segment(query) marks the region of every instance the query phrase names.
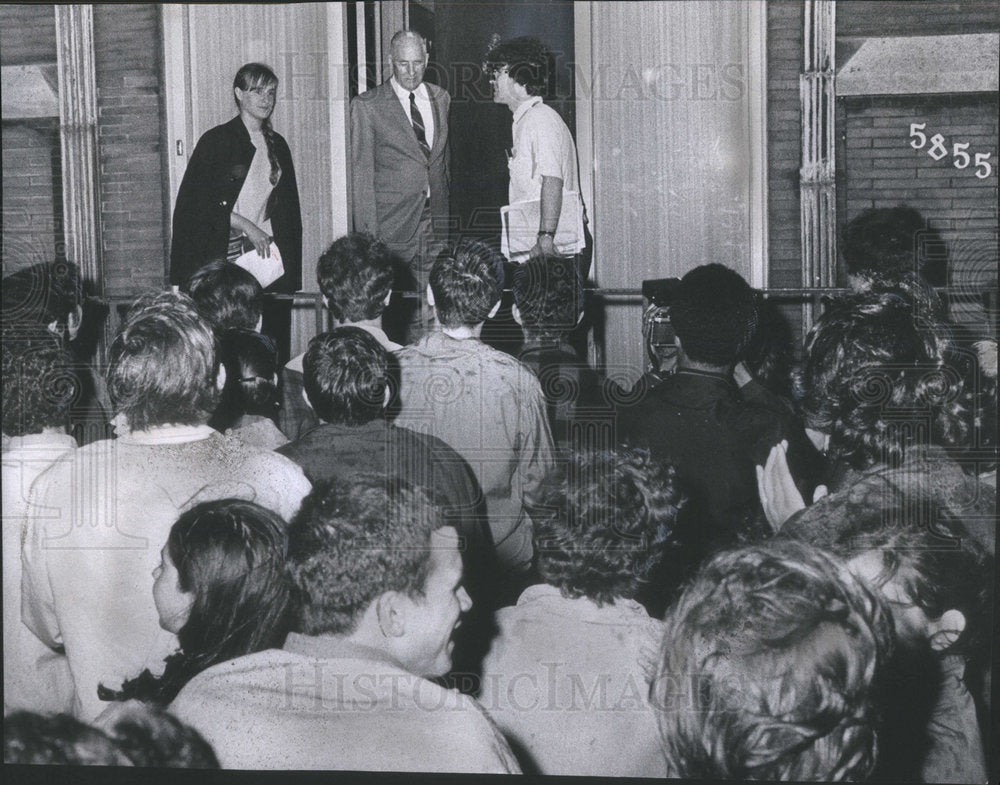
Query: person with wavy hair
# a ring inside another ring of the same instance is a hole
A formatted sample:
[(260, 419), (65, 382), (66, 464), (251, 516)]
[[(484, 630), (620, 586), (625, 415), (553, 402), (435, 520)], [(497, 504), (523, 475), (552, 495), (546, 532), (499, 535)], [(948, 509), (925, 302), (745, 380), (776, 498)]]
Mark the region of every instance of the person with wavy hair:
[(779, 541), (720, 553), (705, 564), (666, 615), (659, 664), (651, 695), (658, 714), (669, 777), (704, 779), (822, 781), (864, 780), (875, 766), (877, 750), (877, 708), (874, 700), (880, 677), (892, 650), (892, 622), (880, 601), (834, 557), (823, 551), (795, 541)]
[(504, 739), (473, 700), (428, 680), (450, 670), (455, 627), (472, 604), (463, 586), (457, 531), (443, 524), (441, 509), (420, 487), (383, 473), (318, 484), (288, 528), (287, 565), (293, 588), (292, 628), (282, 649), (258, 652), (207, 668), (186, 685), (169, 708), (202, 733), (213, 746), (224, 768), (363, 770), (510, 773), (518, 770)]
[(118, 438), (83, 446), (39, 476), (31, 490), (24, 555), (22, 619), (46, 646), (64, 646), (75, 684), (74, 714), (88, 720), (105, 708), (96, 693), (99, 682), (115, 690), (146, 667), (155, 668), (178, 646), (175, 634), (160, 628), (151, 589), (160, 551), (180, 513), (200, 502), (223, 498), (248, 498), (289, 519), (311, 486), (299, 468), (288, 459), (213, 430), (207, 423), (218, 399), (220, 376), (212, 330), (186, 295), (165, 293), (141, 300), (127, 316), (110, 349), (108, 386), (120, 426)]
[(812, 439), (825, 450), (832, 466), (827, 484), (807, 507), (801, 494), (789, 483), (784, 444), (777, 444), (757, 469), (760, 498), (772, 528), (823, 545), (831, 545), (851, 519), (879, 510), (912, 509), (932, 503), (963, 522), (989, 553), (994, 551), (993, 517), (996, 510), (996, 492), (950, 457), (950, 450), (966, 445), (969, 435), (967, 412), (971, 398), (960, 375), (947, 363), (948, 335), (942, 323), (916, 313), (910, 301), (896, 294), (874, 292), (845, 297), (831, 304), (812, 329), (806, 343), (806, 356), (800, 379), (802, 391), (801, 408)]
[(659, 464), (644, 450), (574, 452), (533, 496), (528, 510), (534, 523), (538, 570), (545, 582), (525, 589), (514, 606), (501, 609), (495, 615), (498, 632), (484, 663), (480, 701), (523, 755), (522, 768), (543, 774), (664, 777), (665, 773), (655, 717), (646, 698), (648, 687), (644, 652), (656, 650), (663, 628), (635, 598), (668, 547), (681, 498), (673, 469)]
[(547, 412), (556, 445), (562, 448), (582, 449), (588, 441), (605, 438), (613, 420), (613, 404), (625, 396), (615, 383), (605, 379), (580, 358), (570, 342), (570, 335), (584, 315), (584, 290), (577, 268), (567, 259), (555, 258), (546, 260), (534, 259), (513, 267), (512, 285), (513, 295), (512, 317), (524, 330), (524, 342), (517, 356), (519, 361), (533, 371), (538, 378), (547, 404)]
[[(367, 233), (352, 233), (336, 239), (319, 258), (317, 266), (317, 281), (327, 307), (339, 327), (356, 327), (368, 332), (386, 351), (393, 352), (403, 347), (389, 338), (383, 328), (383, 315), (391, 299), (395, 272), (393, 257), (386, 244)], [(278, 424), (289, 439), (295, 440), (320, 424), (314, 411), (304, 399), (304, 353), (290, 360), (282, 370), (282, 403)]]
[(2, 496), (3, 666), (4, 712), (20, 709), (47, 711), (68, 711), (72, 704), (73, 684), (66, 657), (39, 640), (21, 620), (22, 544), (27, 533), (28, 491), (37, 477), (56, 461), (68, 459), (77, 444), (67, 432), (68, 412), (79, 387), (77, 378), (71, 371), (70, 356), (54, 335), (36, 332), (29, 336), (4, 335), (2, 345)]
[(176, 634), (180, 650), (167, 658), (162, 675), (156, 676), (148, 669), (126, 682), (119, 691), (98, 688), (103, 700), (124, 700), (137, 699), (166, 707), (189, 680), (210, 666), (264, 649), (280, 647), (287, 632), (291, 589), (284, 563), (286, 524), (277, 514), (255, 503), (236, 499), (223, 499), (199, 504), (183, 513), (171, 529), (154, 574), (153, 595), (161, 628)]
[[(204, 264), (222, 259), (232, 262), (253, 248), (262, 257), (270, 256), (272, 243), (278, 248), (284, 272), (264, 289), (269, 293), (291, 294), (301, 288), (302, 221), (295, 170), (287, 141), (272, 128), (271, 119), (276, 105), (278, 78), (271, 68), (261, 63), (247, 63), (238, 70), (231, 89), (238, 112), (236, 117), (203, 133), (192, 153), (179, 188), (173, 215), (170, 273), (170, 284), (181, 285)], [(268, 298), (263, 305), (263, 331), (274, 338), (284, 363), (289, 352), (291, 301)]]
[(181, 291), (190, 296), (199, 312), (210, 324), (218, 336), (230, 329), (261, 330), (264, 293), (258, 280), (248, 271), (230, 261), (216, 260), (206, 264), (193, 273), (181, 287)]
[(986, 782), (988, 778), (983, 742), (989, 727), (990, 644), (995, 563), (961, 523), (933, 505), (916, 521), (908, 518), (901, 509), (884, 516), (880, 509), (852, 519), (841, 531), (833, 549), (846, 560), (850, 569), (884, 600), (891, 613), (899, 645), (885, 686), (880, 763), (872, 779), (932, 782)]
[(524, 500), (541, 482), (553, 462), (553, 443), (540, 384), (528, 368), (512, 357), (487, 345), (482, 339), (483, 323), (497, 313), (501, 303), (503, 263), (496, 250), (481, 242), (462, 240), (436, 259), (430, 273), (428, 299), (442, 328), (399, 350), (400, 380), (398, 425), (433, 434), (456, 450), (471, 465), (486, 498), (490, 525), (502, 569), (518, 584), (530, 569), (532, 558), (531, 526), (523, 511)]

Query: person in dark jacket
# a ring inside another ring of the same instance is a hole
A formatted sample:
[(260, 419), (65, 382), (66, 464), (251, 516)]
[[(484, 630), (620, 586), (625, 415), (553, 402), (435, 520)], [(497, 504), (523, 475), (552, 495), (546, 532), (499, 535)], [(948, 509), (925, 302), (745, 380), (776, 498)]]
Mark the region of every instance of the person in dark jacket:
[[(290, 294), (301, 288), (301, 216), (295, 172), (289, 148), (284, 138), (273, 130), (270, 119), (274, 109), (278, 79), (268, 66), (251, 62), (239, 70), (232, 85), (239, 114), (230, 121), (209, 130), (199, 139), (181, 182), (174, 211), (171, 249), (170, 284), (179, 285), (206, 263), (224, 258), (232, 261), (253, 247), (262, 256), (269, 256), (272, 242), (278, 249), (285, 272), (264, 290), (268, 293)], [(276, 339), (283, 362), (289, 358), (291, 300), (266, 299), (263, 331)]]
[(473, 674), (478, 668), (480, 659), (490, 638), (491, 611), (499, 604), (499, 587), (495, 548), (487, 516), (485, 497), (472, 469), (459, 453), (433, 435), (398, 426), (386, 420), (386, 408), (391, 396), (391, 356), (373, 335), (358, 326), (343, 326), (314, 337), (303, 359), (305, 394), (320, 423), (294, 441), (276, 450), (299, 465), (310, 481), (320, 482), (336, 478), (349, 481), (361, 474), (377, 474), (390, 478), (398, 474), (426, 489), (441, 504), (447, 525), (455, 527), (461, 538), (460, 548), (464, 567), (464, 583), (474, 603), (456, 640), (455, 671)]
[(675, 466), (683, 489), (690, 496), (678, 528), (686, 557), (683, 564), (671, 565), (663, 577), (676, 587), (699, 562), (717, 549), (770, 536), (757, 495), (754, 466), (766, 458), (773, 444), (787, 440), (793, 477), (809, 499), (822, 470), (822, 458), (809, 441), (804, 430), (784, 404), (759, 383), (749, 377), (734, 381), (733, 370), (756, 329), (759, 314), (754, 291), (738, 273), (717, 263), (694, 268), (683, 277), (673, 297), (670, 313), (678, 350), (678, 370), (654, 387), (639, 402), (624, 401), (617, 408), (617, 439), (651, 450), (653, 457)]

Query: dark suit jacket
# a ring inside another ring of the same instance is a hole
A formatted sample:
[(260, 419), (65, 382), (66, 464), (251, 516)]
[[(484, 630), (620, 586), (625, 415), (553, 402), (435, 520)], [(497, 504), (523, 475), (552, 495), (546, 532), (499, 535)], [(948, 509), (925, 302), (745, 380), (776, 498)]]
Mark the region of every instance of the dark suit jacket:
[[(230, 230), (230, 215), (244, 183), (256, 150), (240, 117), (236, 116), (233, 120), (213, 128), (202, 135), (192, 154), (180, 186), (174, 211), (171, 250), (170, 283), (180, 285), (194, 272), (207, 262), (225, 258)], [(268, 208), (274, 239), (279, 249), (285, 270), (284, 275), (268, 287), (267, 291), (291, 293), (301, 289), (302, 226), (296, 179), (290, 151), (283, 137), (275, 133), (275, 153), (282, 170), (281, 177), (271, 193)]]
[(351, 139), (353, 224), (355, 231), (367, 231), (380, 237), (406, 258), (405, 249), (419, 250), (417, 232), (429, 185), (431, 215), (436, 227), (444, 227), (449, 215), (449, 171), (448, 118), (451, 96), (441, 88), (425, 82), (434, 114), (434, 138), (429, 159), (421, 150), (409, 118), (400, 103), (390, 83), (385, 83), (354, 98), (351, 103)]

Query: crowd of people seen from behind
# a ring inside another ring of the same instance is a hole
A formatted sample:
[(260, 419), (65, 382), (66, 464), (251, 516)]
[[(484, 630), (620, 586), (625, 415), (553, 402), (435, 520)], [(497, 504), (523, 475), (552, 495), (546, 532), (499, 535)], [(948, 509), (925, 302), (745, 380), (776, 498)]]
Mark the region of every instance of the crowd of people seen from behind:
[[(679, 280), (668, 305), (678, 358), (673, 372), (628, 390), (589, 365), (570, 339), (586, 308), (579, 267), (570, 260), (538, 257), (512, 267), (485, 243), (459, 239), (437, 256), (425, 279), (435, 327), (407, 345), (391, 340), (382, 321), (393, 291), (395, 260), (383, 242), (367, 233), (342, 236), (318, 259), (317, 283), (334, 324), (294, 358), (266, 328), (269, 296), (252, 273), (222, 257), (198, 268), (173, 289), (136, 300), (100, 359), (78, 270), (66, 261), (20, 269), (3, 280), (3, 532), (4, 760), (23, 763), (753, 779), (984, 782), (988, 773), (996, 499), (996, 342), (971, 340), (952, 322), (914, 243), (915, 211), (902, 207), (863, 213), (848, 226), (842, 246), (852, 291), (826, 300), (800, 350), (782, 342), (775, 310), (737, 272), (719, 264), (696, 265)], [(507, 290), (524, 340), (514, 354), (489, 345), (484, 332)], [(293, 179), (282, 142), (269, 140), (274, 166)]]

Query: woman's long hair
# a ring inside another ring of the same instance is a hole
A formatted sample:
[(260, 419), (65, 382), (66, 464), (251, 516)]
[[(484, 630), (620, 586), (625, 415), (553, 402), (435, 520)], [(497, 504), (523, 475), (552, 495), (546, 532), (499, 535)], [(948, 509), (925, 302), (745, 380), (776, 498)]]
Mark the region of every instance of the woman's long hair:
[[(248, 63), (241, 67), (234, 78), (233, 87), (245, 91), (260, 87), (277, 86), (279, 80), (273, 71), (266, 65), (259, 63)], [(269, 117), (262, 122), (262, 128), (267, 148), (267, 154), (271, 168), (270, 181), (272, 186), (276, 185), (280, 178), (282, 170), (275, 151), (275, 134)]]
[(220, 432), (233, 427), (243, 415), (261, 415), (276, 421), (280, 401), (275, 376), (277, 372), (277, 349), (271, 338), (255, 331), (235, 328), (225, 331), (220, 340), (220, 361), (225, 369), (226, 379), (219, 404), (209, 423)]
[(210, 666), (262, 650), (281, 647), (288, 629), (290, 586), (284, 567), (286, 524), (277, 514), (250, 501), (226, 499), (202, 503), (182, 514), (172, 528), (167, 543), (168, 553), (177, 570), (180, 590), (195, 595), (187, 621), (178, 633), (180, 651), (167, 659), (164, 673), (158, 678), (146, 670), (136, 678), (125, 682), (119, 693), (100, 686), (97, 691), (103, 700), (126, 700), (134, 698), (166, 706), (189, 680)]

